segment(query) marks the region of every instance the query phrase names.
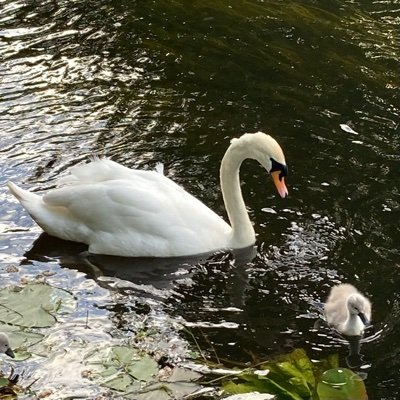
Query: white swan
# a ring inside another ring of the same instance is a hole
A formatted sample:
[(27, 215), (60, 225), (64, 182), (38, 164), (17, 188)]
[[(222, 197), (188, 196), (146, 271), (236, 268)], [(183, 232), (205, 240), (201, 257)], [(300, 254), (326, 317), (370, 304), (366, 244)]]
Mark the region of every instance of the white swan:
[(344, 335), (349, 336), (360, 336), (364, 333), (365, 326), (369, 324), (371, 317), (371, 302), (364, 296), (353, 286), (349, 284), (341, 284), (332, 287), (325, 306), (325, 314), (328, 324), (332, 326), (338, 331)]
[(0, 332), (0, 353), (3, 353), (7, 355), (12, 358), (15, 358), (15, 355), (10, 345), (8, 336), (4, 333)]
[(280, 146), (272, 137), (261, 132), (252, 134), (245, 134), (237, 139), (233, 139), (222, 160), (220, 171), (220, 180), (223, 197), (231, 226), (201, 202), (161, 173), (154, 171), (132, 170), (110, 160), (97, 160), (70, 168), (70, 174), (58, 181), (65, 186), (50, 191), (41, 196), (22, 189), (10, 182), (8, 184), (10, 191), (22, 204), (39, 226), (51, 235), (64, 239), (88, 244), (90, 253), (135, 257), (139, 256), (164, 257), (193, 255), (210, 252), (221, 249), (239, 249), (255, 244), (255, 233), (245, 207), (240, 187), (239, 170), (243, 161), (248, 158), (256, 160), (271, 174), (281, 198), (288, 194), (284, 181), (287, 171), (284, 155)]

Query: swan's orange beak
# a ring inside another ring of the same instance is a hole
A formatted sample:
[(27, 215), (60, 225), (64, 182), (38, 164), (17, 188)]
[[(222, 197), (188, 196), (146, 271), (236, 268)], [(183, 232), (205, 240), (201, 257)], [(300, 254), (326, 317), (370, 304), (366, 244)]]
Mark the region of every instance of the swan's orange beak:
[(284, 179), (284, 177), (283, 176), (280, 180), (279, 176), (281, 172), (279, 171), (275, 171), (271, 173), (272, 178), (279, 194), (282, 198), (284, 198), (288, 195), (288, 191), (285, 184)]

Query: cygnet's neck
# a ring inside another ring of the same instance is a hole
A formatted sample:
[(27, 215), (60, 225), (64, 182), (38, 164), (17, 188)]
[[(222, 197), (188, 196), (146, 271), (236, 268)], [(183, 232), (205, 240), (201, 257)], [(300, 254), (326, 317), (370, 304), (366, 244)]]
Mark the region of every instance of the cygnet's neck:
[(348, 312), (348, 316), (346, 320), (343, 324), (343, 333), (350, 336), (357, 336), (362, 335), (365, 327), (364, 324), (361, 319), (357, 314), (353, 313), (349, 310)]
[(222, 159), (220, 171), (220, 184), (225, 206), (232, 229), (232, 234), (230, 246), (238, 248), (250, 246), (255, 243), (255, 231), (249, 218), (243, 198), (241, 190), (239, 172), (242, 162), (247, 158), (242, 150), (235, 147), (230, 146)]

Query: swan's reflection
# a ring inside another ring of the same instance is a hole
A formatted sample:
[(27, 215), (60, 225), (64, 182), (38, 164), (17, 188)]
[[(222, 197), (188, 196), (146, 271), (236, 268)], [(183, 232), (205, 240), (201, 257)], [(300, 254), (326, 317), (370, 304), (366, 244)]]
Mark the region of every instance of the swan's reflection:
[[(56, 259), (62, 267), (79, 270), (95, 280), (101, 276), (109, 276), (143, 285), (151, 285), (160, 290), (169, 288), (173, 282), (184, 277), (190, 276), (199, 266), (204, 265), (224, 253), (212, 254), (207, 254), (185, 257), (153, 258), (133, 258), (91, 254), (87, 252), (87, 246), (80, 243), (65, 241), (43, 233), (34, 243), (32, 247), (25, 255), (28, 260), (47, 261)], [(233, 277), (232, 286), (233, 292), (239, 291), (243, 292), (247, 278), (244, 270), (240, 267), (251, 261), (256, 256), (256, 248), (252, 246), (248, 248), (228, 253), (234, 258), (238, 273)], [(239, 298), (243, 297), (239, 293)]]

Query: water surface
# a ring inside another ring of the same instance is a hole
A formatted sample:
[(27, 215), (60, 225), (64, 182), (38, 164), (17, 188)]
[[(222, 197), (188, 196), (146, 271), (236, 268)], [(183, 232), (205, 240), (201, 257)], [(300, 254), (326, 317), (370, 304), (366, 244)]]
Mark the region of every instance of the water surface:
[[(76, 296), (85, 298), (84, 280), (105, 274), (134, 285), (128, 290), (114, 289), (93, 307), (111, 322), (111, 330), (122, 337), (130, 330), (129, 317), (138, 301), (171, 317), (185, 319), (206, 350), (211, 345), (223, 360), (247, 362), (251, 352), (266, 357), (304, 346), (312, 359), (339, 352), (344, 365), (348, 347), (328, 331), (314, 333), (313, 301), (324, 301), (332, 283), (351, 282), (372, 299), (374, 325), (367, 334), (375, 338), (362, 345), (369, 399), (397, 399), (399, 395), (399, 228), (399, 82), (398, 78), (400, 9), (397, 1), (330, 1), (324, 5), (312, 0), (290, 1), (166, 1), (3, 1), (0, 7), (0, 129), (1, 273), (3, 285), (47, 268), (56, 272), (51, 282), (68, 288), (72, 279), (77, 279)], [(283, 146), (289, 167), (289, 199), (279, 200), (264, 170), (251, 161), (242, 166), (243, 191), (258, 235), (255, 258), (220, 254), (210, 260), (131, 261), (95, 259), (82, 253), (85, 248), (40, 236), (40, 230), (3, 187), (8, 179), (37, 191), (49, 189), (68, 168), (95, 155), (106, 156), (129, 167), (148, 169), (163, 161), (167, 174), (221, 215), (225, 216), (218, 180), (219, 163), (231, 137), (259, 130), (273, 134)], [(13, 276), (5, 270), (11, 263), (21, 268)], [(98, 296), (105, 294), (100, 286)]]

